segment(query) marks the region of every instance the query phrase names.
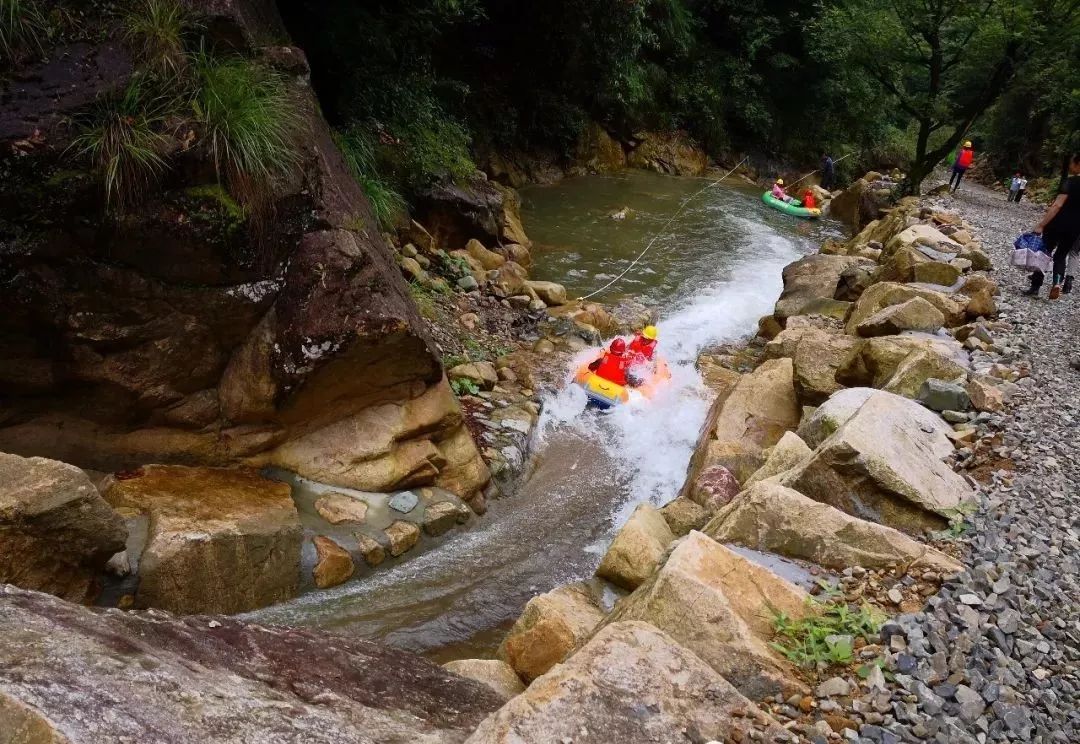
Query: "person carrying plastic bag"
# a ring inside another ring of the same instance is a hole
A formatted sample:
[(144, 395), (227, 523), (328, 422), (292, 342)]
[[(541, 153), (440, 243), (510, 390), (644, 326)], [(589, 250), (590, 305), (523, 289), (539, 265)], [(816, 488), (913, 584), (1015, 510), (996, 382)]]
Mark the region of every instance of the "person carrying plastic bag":
[[(1080, 239), (1080, 152), (1075, 152), (1066, 158), (1066, 167), (1057, 196), (1033, 231), (1042, 237), (1046, 252), (1052, 253), (1053, 284), (1049, 294), (1051, 300), (1058, 299), (1062, 293), (1070, 293), (1073, 282), (1067, 278), (1068, 271), (1067, 266), (1069, 255)], [(1032, 272), (1031, 286), (1023, 293), (1028, 296), (1037, 296), (1049, 269), (1041, 268)]]

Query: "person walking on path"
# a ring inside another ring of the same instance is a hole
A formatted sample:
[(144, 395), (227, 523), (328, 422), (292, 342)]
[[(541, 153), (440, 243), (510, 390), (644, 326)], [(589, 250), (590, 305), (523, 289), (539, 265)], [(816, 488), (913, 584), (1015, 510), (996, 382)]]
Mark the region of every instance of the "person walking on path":
[(949, 186), (955, 194), (958, 189), (961, 181), (968, 168), (970, 168), (973, 162), (974, 154), (972, 142), (970, 140), (964, 142), (962, 148), (958, 151), (954, 160), (950, 177)]
[(1021, 175), (1019, 181), (1019, 185), (1014, 199), (1015, 203), (1019, 203), (1025, 194), (1028, 182), (1026, 178)]
[(1017, 197), (1020, 187), (1021, 175), (1018, 171), (1011, 180), (1007, 200), (1009, 202), (1019, 202)]
[(823, 153), (820, 162), (822, 175), (820, 184), (823, 189), (830, 191), (834, 188), (836, 176), (835, 169), (835, 162), (827, 153)]
[[(1054, 260), (1052, 286), (1049, 295), (1050, 300), (1059, 299), (1063, 289), (1062, 284), (1068, 272), (1067, 263), (1071, 252), (1080, 238), (1080, 152), (1075, 152), (1067, 158), (1065, 174), (1059, 187), (1059, 193), (1033, 231), (1043, 236), (1044, 243), (1052, 253)], [(1036, 271), (1031, 274), (1031, 285), (1024, 295), (1036, 297), (1044, 281), (1044, 272)], [(1073, 289), (1069, 281), (1068, 292)]]

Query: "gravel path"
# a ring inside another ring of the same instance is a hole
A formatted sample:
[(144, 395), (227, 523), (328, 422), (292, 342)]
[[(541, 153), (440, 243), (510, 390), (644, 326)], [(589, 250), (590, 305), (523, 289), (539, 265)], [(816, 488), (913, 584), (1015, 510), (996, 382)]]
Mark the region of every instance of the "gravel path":
[[(1080, 743), (1080, 463), (1080, 374), (1068, 365), (1080, 355), (1080, 295), (1074, 294), (1052, 302), (1046, 299), (1049, 281), (1038, 300), (1019, 296), (1027, 281), (1025, 275), (1009, 266), (1012, 240), (1037, 222), (1044, 207), (1034, 204), (1008, 205), (1003, 195), (966, 182), (959, 196), (930, 200), (970, 221), (995, 264), (1002, 293), (999, 302), (1003, 320), (1014, 323), (1014, 330), (996, 343), (1017, 348), (1021, 359), (1031, 363), (1031, 378), (1023, 380), (1008, 413), (998, 424), (1004, 441), (994, 450), (1004, 466), (994, 472), (968, 537), (967, 572), (931, 599), (925, 613), (902, 616), (882, 633), (907, 648), (895, 658), (898, 686), (893, 695), (894, 720), (878, 730), (860, 732), (862, 738), (873, 742), (932, 741), (953, 744), (1006, 741)], [(1017, 463), (1015, 472), (1004, 467), (1006, 457)]]

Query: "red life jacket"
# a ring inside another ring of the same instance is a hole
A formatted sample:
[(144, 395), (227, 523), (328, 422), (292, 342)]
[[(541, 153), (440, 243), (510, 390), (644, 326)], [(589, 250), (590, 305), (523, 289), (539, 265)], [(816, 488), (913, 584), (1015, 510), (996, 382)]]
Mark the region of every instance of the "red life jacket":
[(956, 163), (957, 167), (964, 168), (969, 168), (973, 161), (974, 152), (972, 148), (962, 148), (958, 156)]
[(655, 341), (651, 341), (640, 335), (636, 335), (629, 346), (629, 352), (631, 357), (639, 356), (648, 361), (652, 361), (655, 348)]
[(599, 367), (595, 370), (595, 374), (605, 379), (620, 385), (627, 385), (626, 374), (628, 366), (628, 359), (626, 355), (618, 356), (609, 352), (605, 352)]
[(803, 207), (810, 209), (816, 208), (816, 201), (811, 191), (807, 190), (804, 194), (803, 199)]

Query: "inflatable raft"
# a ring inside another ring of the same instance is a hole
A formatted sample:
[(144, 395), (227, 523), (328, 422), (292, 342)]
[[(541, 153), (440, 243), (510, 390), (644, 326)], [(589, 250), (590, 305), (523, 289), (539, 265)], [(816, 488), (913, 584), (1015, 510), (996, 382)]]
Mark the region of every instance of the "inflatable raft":
[(671, 379), (670, 370), (665, 360), (659, 357), (652, 363), (645, 363), (632, 368), (631, 373), (644, 374), (644, 379), (639, 386), (623, 386), (599, 376), (587, 368), (588, 364), (581, 366), (575, 375), (574, 382), (583, 388), (591, 404), (602, 409), (607, 409), (626, 402), (634, 396), (641, 396), (647, 399), (654, 397), (657, 391)]
[(762, 198), (763, 202), (777, 210), (789, 215), (804, 218), (812, 219), (820, 217), (822, 211), (817, 208), (804, 208), (798, 200), (788, 203), (773, 197), (771, 193), (767, 191), (762, 194)]

